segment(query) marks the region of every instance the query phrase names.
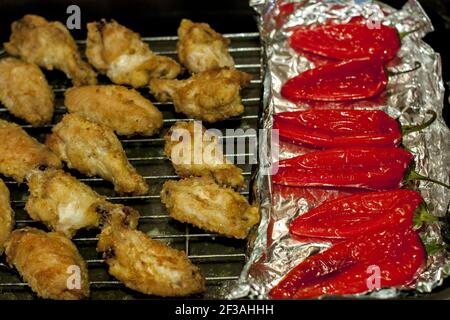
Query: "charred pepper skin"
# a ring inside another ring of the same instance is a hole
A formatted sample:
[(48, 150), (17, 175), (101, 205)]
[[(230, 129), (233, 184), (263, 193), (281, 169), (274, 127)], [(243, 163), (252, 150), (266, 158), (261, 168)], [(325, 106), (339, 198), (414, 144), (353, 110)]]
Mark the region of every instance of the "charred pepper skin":
[(364, 293), (378, 289), (371, 286), (370, 278), (372, 265), (380, 269), (380, 288), (391, 287), (401, 287), (409, 284), (414, 280), (425, 263), (425, 250), (417, 233), (410, 228), (405, 228), (364, 235), (337, 244), (323, 252), (312, 256), (301, 263), (293, 269), (268, 293), (272, 299), (284, 299), (289, 298), (294, 299), (319, 297), (325, 295), (344, 295)]
[(412, 227), (414, 218), (415, 212), (423, 202), (423, 200), (419, 192), (413, 190), (400, 189), (391, 191), (373, 192), (348, 196), (325, 202), (317, 207), (301, 215), (290, 223), (289, 230), (290, 234), (295, 238), (299, 239), (303, 238), (314, 239), (317, 241), (328, 241), (333, 242), (340, 241), (366, 234), (388, 230), (391, 228), (403, 228)]
[(295, 144), (314, 148), (325, 149), (341, 147), (394, 147), (400, 144), (402, 136), (400, 125), (397, 121), (381, 110), (344, 110), (340, 109), (330, 110), (317, 110), (311, 109), (306, 111), (286, 112), (279, 113), (274, 115), (273, 129), (278, 129), (280, 139)]
[(372, 57), (368, 58), (353, 59), (335, 63), (331, 63), (308, 70), (287, 81), (281, 88), (281, 95), (286, 99), (295, 103), (306, 100), (323, 101), (348, 101), (365, 99), (376, 96), (383, 92), (388, 82), (388, 76), (381, 59)]
[(330, 24), (313, 27), (302, 27), (295, 30), (289, 38), (289, 43), (292, 48), (301, 54), (303, 52), (307, 52), (331, 59), (344, 60), (376, 56), (384, 62), (391, 60), (395, 57), (401, 46), (400, 36), (397, 30), (391, 26), (381, 25), (376, 28), (369, 28), (367, 23), (354, 22), (345, 24)]
[(411, 153), (401, 148), (363, 148), (355, 147), (353, 148), (341, 148), (316, 151), (295, 157), (279, 161), (277, 166), (279, 171), (272, 176), (272, 182), (276, 184), (297, 187), (336, 187), (357, 188), (371, 190), (383, 190), (396, 189), (402, 186), (406, 171), (412, 162), (413, 156)]

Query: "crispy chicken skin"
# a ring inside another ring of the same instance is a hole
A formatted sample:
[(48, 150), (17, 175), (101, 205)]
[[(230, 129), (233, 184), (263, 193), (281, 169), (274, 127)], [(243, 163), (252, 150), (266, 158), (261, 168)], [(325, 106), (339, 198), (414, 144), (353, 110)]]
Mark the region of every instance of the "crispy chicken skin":
[(37, 170), (30, 174), (27, 182), (29, 187), (30, 195), (27, 201), (25, 208), (32, 219), (45, 223), (50, 229), (61, 233), (69, 238), (73, 237), (77, 230), (84, 228), (91, 228), (107, 222), (112, 215), (124, 216), (132, 227), (136, 228), (139, 217), (139, 213), (131, 208), (118, 204), (109, 203), (104, 197), (99, 195), (87, 185), (61, 170), (48, 169), (44, 171)]
[(192, 73), (198, 73), (218, 68), (234, 66), (234, 61), (228, 51), (230, 40), (213, 30), (207, 23), (195, 23), (187, 19), (183, 19), (178, 29), (179, 40), (177, 44), (178, 57), (181, 63)]
[(17, 117), (25, 120), (33, 126), (38, 127), (50, 122), (52, 118), (54, 110), (54, 99), (53, 92), (46, 80), (44, 75), (37, 65), (19, 60), (14, 58), (5, 58), (0, 60), (0, 101), (11, 113)]
[(48, 167), (61, 168), (62, 164), (56, 155), (46, 146), (40, 143), (35, 139), (27, 134), (21, 127), (16, 124), (5, 121), (0, 119), (0, 171), (3, 175), (11, 177), (18, 182), (21, 183), (30, 172), (34, 169), (43, 166)]
[(25, 209), (33, 220), (44, 222), (50, 229), (61, 233), (70, 239), (80, 228), (88, 228), (97, 226), (99, 221), (98, 206), (107, 201), (88, 186), (61, 170), (49, 169), (44, 171), (36, 170), (31, 173), (27, 179), (30, 195), (26, 203)]
[(147, 86), (150, 78), (162, 78), (171, 79), (176, 77), (181, 72), (181, 66), (171, 58), (154, 54), (146, 43), (142, 41), (140, 35), (114, 21), (108, 22), (104, 19), (99, 22), (92, 22), (87, 24), (88, 32), (86, 52), (89, 61), (100, 73), (105, 74), (116, 84), (126, 84), (135, 87)]
[(0, 178), (0, 255), (3, 253), (6, 240), (8, 239), (10, 235), (14, 225), (14, 214), (10, 204), (10, 194), (8, 189), (2, 180)]
[(190, 262), (184, 252), (173, 249), (158, 241), (152, 239), (143, 232), (131, 229), (117, 220), (105, 226), (100, 234), (97, 248), (97, 252), (103, 252), (106, 262), (109, 266), (109, 273), (125, 284), (128, 288), (147, 294), (162, 296), (185, 296), (201, 292), (205, 290), (204, 280), (198, 268)]
[(96, 83), (96, 74), (89, 64), (82, 60), (76, 44), (70, 33), (63, 24), (57, 21), (50, 22), (42, 17), (34, 15), (26, 15), (21, 19), (12, 23), (12, 33), (10, 37), (10, 41), (4, 44), (6, 51), (11, 55), (21, 57), (23, 60), (34, 63), (49, 70), (56, 69), (63, 71), (75, 86), (87, 85)]
[(116, 225), (120, 225), (125, 228), (132, 229), (136, 229), (138, 225), (140, 216), (139, 212), (130, 207), (119, 204), (113, 204), (108, 202), (104, 202), (104, 203), (98, 206), (98, 211), (100, 215), (100, 225), (102, 229), (107, 228), (105, 227)]
[(113, 183), (115, 190), (119, 193), (142, 195), (148, 193), (148, 186), (143, 178), (129, 162), (120, 142), (112, 130), (104, 125), (93, 123), (78, 115), (72, 114), (66, 114), (61, 121), (53, 129), (51, 135), (47, 136), (46, 144), (67, 164), (69, 168), (73, 168), (89, 176), (93, 176), (97, 175)]
[(173, 218), (182, 222), (189, 223), (209, 231), (216, 232), (231, 237), (242, 239), (246, 238), (251, 227), (259, 222), (259, 211), (257, 207), (249, 205), (247, 199), (232, 189), (221, 187), (210, 177), (194, 177), (176, 181), (167, 181), (163, 186), (161, 193), (161, 201), (166, 207), (169, 213)]
[(223, 68), (208, 71), (196, 74), (185, 80), (151, 79), (149, 89), (156, 99), (163, 102), (172, 100), (175, 107), (175, 111), (183, 113), (189, 117), (200, 120), (204, 120), (211, 123), (242, 114), (245, 111), (241, 101), (240, 92), (241, 88), (248, 86), (252, 76), (244, 72), (239, 71), (233, 68)]
[(70, 113), (78, 114), (93, 122), (99, 123), (107, 126), (116, 132), (116, 134), (129, 136), (139, 134), (139, 135), (150, 136), (156, 133), (162, 126), (162, 113), (148, 100), (143, 97), (140, 93), (133, 89), (115, 85), (100, 85), (96, 86), (87, 86), (71, 88), (65, 94), (65, 104)]
[(182, 177), (197, 176), (208, 176), (213, 177), (218, 184), (230, 186), (234, 188), (239, 188), (243, 186), (244, 182), (241, 169), (230, 163), (223, 154), (216, 137), (212, 134), (208, 133), (202, 125), (193, 121), (187, 122), (183, 122), (179, 121), (172, 126), (164, 137), (165, 141), (164, 153), (171, 159), (177, 174)]
[[(63, 300), (77, 300), (89, 297), (89, 289), (88, 274), (86, 264), (78, 252), (77, 248), (69, 239), (58, 233), (54, 232), (47, 233), (41, 230), (27, 227), (13, 231), (6, 245), (6, 255), (8, 263), (16, 268), (35, 293), (41, 298)], [(80, 282), (72, 281), (78, 266), (80, 273)], [(80, 284), (79, 288), (76, 284)]]

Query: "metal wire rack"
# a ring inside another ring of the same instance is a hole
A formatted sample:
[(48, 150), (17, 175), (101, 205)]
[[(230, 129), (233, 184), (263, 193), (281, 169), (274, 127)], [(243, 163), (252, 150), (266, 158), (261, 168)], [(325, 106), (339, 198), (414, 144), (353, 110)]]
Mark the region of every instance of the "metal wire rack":
[[(159, 194), (163, 183), (169, 179), (177, 179), (170, 162), (163, 154), (163, 136), (170, 126), (179, 119), (187, 119), (181, 114), (175, 113), (172, 103), (156, 103), (146, 89), (141, 89), (141, 93), (152, 101), (164, 114), (164, 125), (160, 135), (153, 137), (124, 137), (120, 139), (130, 161), (144, 177), (150, 185), (149, 195), (121, 197), (115, 194), (111, 184), (100, 178), (83, 176), (75, 171), (66, 170), (112, 201), (127, 204), (138, 210), (141, 214), (139, 229), (145, 232), (155, 239), (166, 242), (172, 247), (184, 250), (192, 261), (199, 266), (206, 278), (207, 290), (204, 294), (189, 298), (220, 298), (225, 288), (238, 278), (245, 261), (246, 242), (227, 238), (217, 234), (209, 233), (191, 226), (177, 222), (170, 218), (161, 203)], [(254, 75), (250, 87), (242, 91), (242, 99), (246, 111), (241, 117), (226, 120), (214, 125), (214, 128), (222, 130), (224, 134), (226, 129), (257, 129), (262, 80), (261, 48), (258, 33), (225, 34), (231, 41), (230, 51), (236, 62), (236, 68)], [(91, 299), (118, 299), (151, 298), (128, 289), (107, 273), (107, 267), (100, 255), (95, 250), (98, 230), (84, 230), (77, 234), (74, 241), (88, 265), (91, 288)], [(18, 123), (30, 134), (42, 142), (55, 123), (59, 122), (66, 109), (63, 103), (65, 90), (72, 85), (60, 71), (44, 71), (49, 82), (55, 93), (55, 114), (52, 124), (39, 128), (34, 128), (9, 114), (5, 108), (0, 105), (0, 118)], [(32, 299), (36, 297), (28, 286), (15, 271), (8, 266), (4, 257), (0, 257), (0, 299)], [(28, 193), (26, 185), (17, 183), (8, 178), (2, 177), (10, 189), (12, 205), (16, 216), (16, 227), (30, 226), (45, 227), (29, 218), (24, 209)], [(175, 45), (178, 37), (173, 36), (143, 38), (150, 46), (155, 53), (176, 57)], [(248, 186), (252, 172), (252, 164), (240, 165), (243, 170), (247, 188), (241, 192), (244, 196), (249, 194)], [(254, 156), (246, 152), (229, 154), (226, 156)], [(78, 41), (81, 51), (84, 52), (85, 41)], [(99, 83), (110, 83), (107, 79), (100, 76)], [(235, 135), (224, 135), (222, 139), (235, 139)], [(249, 134), (245, 138), (251, 138), (255, 135)], [(0, 49), (0, 57), (5, 53)]]

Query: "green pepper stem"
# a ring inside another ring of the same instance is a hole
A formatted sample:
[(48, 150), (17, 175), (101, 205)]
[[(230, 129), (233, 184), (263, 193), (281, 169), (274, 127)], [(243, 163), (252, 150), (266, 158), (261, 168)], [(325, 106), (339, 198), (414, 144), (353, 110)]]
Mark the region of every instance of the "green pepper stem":
[(431, 110), (430, 109), (427, 113), (431, 114), (433, 116), (429, 120), (421, 124), (411, 125), (407, 125), (401, 126), (401, 128), (402, 136), (406, 135), (410, 133), (422, 130), (426, 128), (432, 124), (436, 119), (437, 118), (437, 114), (435, 111)]
[(432, 222), (439, 221), (439, 217), (430, 214), (425, 203), (422, 203), (415, 211), (414, 213), (413, 222), (414, 227), (418, 229), (422, 226), (424, 222)]
[(409, 31), (399, 32), (399, 36), (400, 40), (403, 40), (403, 38), (410, 34), (415, 32), (421, 29), (423, 29), (421, 28), (425, 26), (422, 24), (416, 28)]
[(421, 180), (428, 181), (435, 183), (444, 187), (448, 189), (450, 189), (450, 186), (444, 183), (430, 178), (422, 175), (413, 170), (411, 170), (408, 174), (406, 178), (407, 181), (417, 180)]
[(388, 76), (390, 77), (395, 76), (412, 72), (421, 68), (421, 63), (419, 61), (415, 61), (414, 63), (414, 67), (412, 69), (401, 71), (396, 72), (388, 70)]

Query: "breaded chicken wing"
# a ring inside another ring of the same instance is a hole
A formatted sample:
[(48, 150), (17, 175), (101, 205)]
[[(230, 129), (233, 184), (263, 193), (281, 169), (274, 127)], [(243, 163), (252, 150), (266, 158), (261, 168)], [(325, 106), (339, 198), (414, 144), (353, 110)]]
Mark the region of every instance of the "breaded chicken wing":
[(193, 177), (177, 181), (167, 181), (163, 186), (161, 193), (161, 201), (166, 207), (171, 217), (182, 222), (189, 223), (201, 228), (228, 236), (240, 239), (245, 239), (251, 227), (259, 222), (259, 211), (257, 207), (249, 205), (247, 199), (235, 191), (230, 188), (220, 187), (211, 177)]
[(12, 33), (10, 37), (10, 41), (4, 44), (5, 50), (11, 55), (21, 57), (23, 60), (34, 63), (49, 70), (57, 69), (63, 71), (75, 86), (87, 85), (96, 83), (96, 74), (89, 64), (82, 60), (76, 44), (69, 32), (63, 24), (57, 21), (50, 22), (42, 17), (34, 15), (26, 15), (21, 19), (12, 23)]
[(33, 169), (44, 166), (46, 167), (61, 168), (62, 164), (58, 157), (46, 146), (40, 143), (35, 139), (27, 134), (21, 127), (16, 124), (5, 121), (0, 119), (0, 171), (3, 175), (11, 177), (18, 182), (22, 182), (25, 178)]
[(195, 23), (187, 19), (183, 19), (178, 29), (179, 40), (177, 44), (178, 57), (181, 63), (192, 73), (198, 73), (218, 68), (234, 66), (234, 61), (228, 51), (230, 40), (213, 30), (207, 23)]
[(154, 54), (148, 45), (142, 41), (140, 35), (114, 21), (108, 22), (104, 19), (100, 22), (92, 22), (87, 24), (88, 32), (86, 52), (89, 61), (100, 73), (105, 74), (116, 84), (126, 84), (135, 87), (141, 87), (147, 85), (150, 78), (162, 78), (171, 79), (176, 77), (180, 73), (181, 69), (180, 65), (171, 58)]
[(111, 181), (114, 185), (115, 190), (119, 193), (130, 193), (136, 195), (142, 195), (148, 193), (148, 186), (144, 179), (128, 161), (125, 153), (120, 142), (112, 130), (103, 125), (94, 123), (78, 115), (72, 114), (66, 114), (61, 121), (53, 129), (51, 135), (47, 136), (46, 144), (64, 161), (66, 162), (69, 168), (73, 168), (89, 176), (99, 175), (106, 180)]
[(118, 204), (109, 203), (104, 197), (99, 195), (87, 185), (79, 181), (70, 175), (61, 170), (49, 169), (43, 171), (37, 170), (32, 172), (29, 177), (27, 182), (29, 187), (30, 195), (26, 203), (25, 209), (33, 220), (44, 222), (50, 229), (61, 233), (70, 239), (79, 229), (95, 227), (102, 223), (109, 220), (111, 216), (116, 215), (127, 219), (131, 225), (135, 228), (139, 218), (139, 214), (131, 208)]
[(129, 228), (119, 223), (112, 223), (104, 228), (100, 234), (97, 248), (97, 252), (103, 252), (106, 262), (109, 266), (109, 273), (125, 284), (129, 288), (147, 294), (162, 296), (186, 296), (204, 291), (205, 287), (204, 280), (198, 268), (189, 261), (184, 252), (173, 249), (158, 241), (152, 239), (143, 232)]
[(119, 225), (125, 228), (132, 229), (136, 229), (138, 225), (140, 216), (139, 212), (130, 207), (119, 204), (113, 204), (108, 202), (104, 202), (104, 203), (98, 206), (98, 211), (100, 215), (100, 225), (102, 229), (114, 225)]
[(99, 221), (98, 207), (106, 202), (105, 198), (99, 195), (88, 186), (61, 170), (49, 169), (44, 171), (38, 170), (33, 171), (27, 179), (30, 195), (26, 203), (25, 209), (32, 219), (43, 222), (54, 231), (60, 232), (70, 239), (80, 228), (88, 228), (97, 226)]
[(200, 120), (204, 120), (212, 123), (218, 121), (242, 114), (244, 111), (244, 107), (241, 102), (240, 91), (242, 87), (247, 87), (251, 79), (251, 75), (237, 70), (228, 68), (222, 68), (196, 74), (186, 80), (150, 79), (150, 92), (161, 102), (173, 100), (175, 111), (183, 113), (189, 117)]
[(0, 178), (0, 255), (3, 253), (6, 241), (9, 237), (13, 228), (14, 222), (14, 214), (10, 204), (10, 194), (8, 189), (2, 180)]
[(50, 122), (52, 118), (54, 110), (54, 99), (53, 92), (46, 80), (44, 75), (37, 65), (19, 60), (14, 58), (5, 58), (0, 60), (0, 102), (14, 115), (19, 118), (23, 119), (32, 125), (38, 127)]
[(230, 186), (234, 188), (242, 187), (244, 183), (244, 179), (242, 175), (242, 170), (229, 162), (223, 154), (216, 136), (207, 132), (205, 128), (199, 123), (193, 121), (189, 122), (180, 122), (174, 124), (169, 130), (165, 136), (165, 145), (164, 152), (171, 160), (177, 174), (182, 177), (197, 176), (212, 176), (218, 184)]
[(65, 104), (69, 112), (81, 115), (91, 121), (105, 125), (112, 129), (118, 134), (128, 136), (138, 134), (148, 136), (155, 134), (162, 127), (162, 113), (148, 100), (143, 97), (140, 93), (133, 89), (115, 85), (101, 85), (97, 86), (87, 86), (71, 88), (65, 94)]
[(41, 298), (63, 300), (75, 300), (89, 297), (89, 289), (88, 274), (86, 264), (78, 252), (77, 248), (69, 239), (58, 233), (52, 232), (48, 233), (34, 228), (27, 227), (13, 231), (6, 245), (6, 257), (8, 263), (16, 268), (35, 293)]

